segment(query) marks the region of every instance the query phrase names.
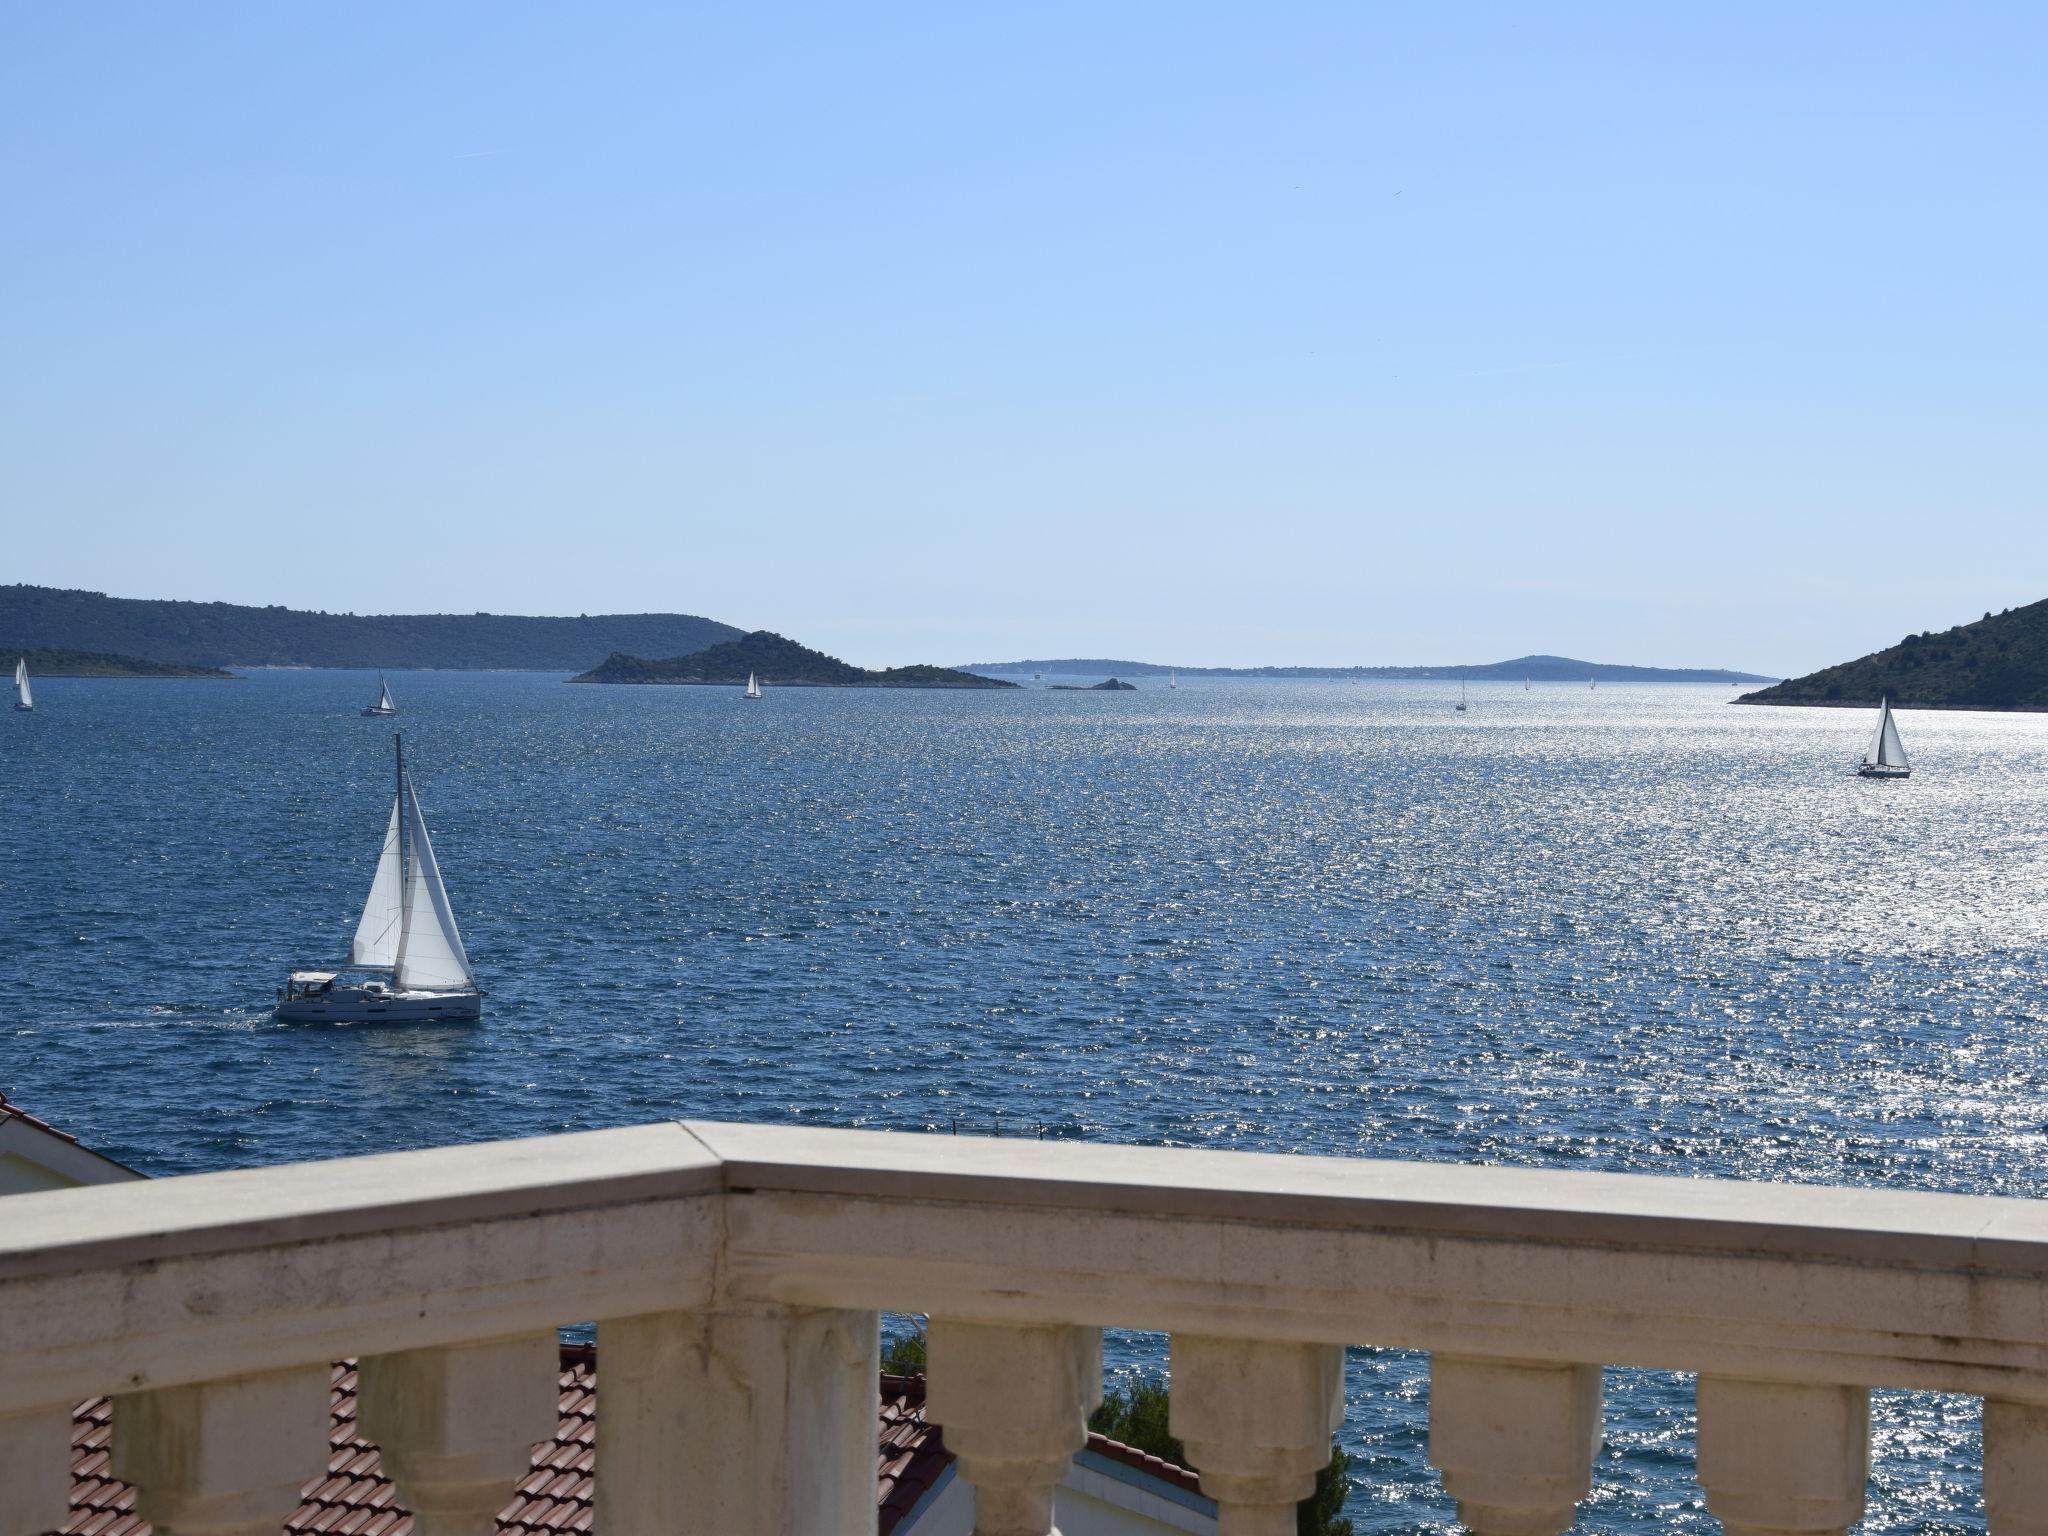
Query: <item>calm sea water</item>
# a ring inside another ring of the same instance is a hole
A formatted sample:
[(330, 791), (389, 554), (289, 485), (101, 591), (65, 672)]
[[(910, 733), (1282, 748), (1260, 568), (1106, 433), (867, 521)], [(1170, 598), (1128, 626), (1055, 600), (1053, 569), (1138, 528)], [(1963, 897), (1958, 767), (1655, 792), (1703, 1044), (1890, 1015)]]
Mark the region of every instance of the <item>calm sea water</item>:
[[(368, 674), (274, 672), (219, 684), (49, 679), (34, 715), (0, 718), (7, 809), (0, 883), (0, 1088), (124, 1161), (158, 1175), (696, 1115), (918, 1130), (996, 1117), (1096, 1139), (2040, 1195), (2048, 1185), (2048, 717), (1904, 713), (1913, 781), (1870, 785), (1847, 773), (1869, 724), (1861, 713), (1733, 708), (1725, 688), (1478, 687), (1468, 716), (1435, 684), (1191, 683), (1121, 695), (780, 690), (749, 706), (732, 690), (571, 687), (539, 674), (399, 675), (400, 720), (458, 913), (490, 998), (481, 1028), (286, 1028), (267, 1015), (283, 970), (345, 953), (388, 807), (391, 725), (354, 715), (375, 687)], [(1688, 1384), (1671, 1376), (1616, 1371), (1587, 1531), (1711, 1530), (1692, 1480)], [(1424, 1464), (1427, 1367), (1416, 1355), (1356, 1350), (1347, 1427), (1360, 1532), (1451, 1531), (1451, 1510)], [(1881, 1393), (1870, 1531), (1979, 1531), (1974, 1403)], [(1111, 1357), (1126, 1370), (1157, 1364), (1161, 1340), (1118, 1335)]]

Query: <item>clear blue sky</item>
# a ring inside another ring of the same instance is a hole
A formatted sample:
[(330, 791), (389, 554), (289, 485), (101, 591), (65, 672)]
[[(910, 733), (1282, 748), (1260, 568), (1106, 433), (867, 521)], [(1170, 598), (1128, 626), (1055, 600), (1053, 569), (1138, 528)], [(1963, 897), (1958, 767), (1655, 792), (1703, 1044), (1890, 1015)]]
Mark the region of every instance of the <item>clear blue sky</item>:
[(692, 611), (783, 631), (868, 664), (1086, 653), (1197, 663), (1464, 661), (1551, 650), (1606, 660), (1801, 670), (2048, 593), (2048, 9), (2037, 4), (756, 6), (19, 2), (0, 12), (0, 579), (359, 611)]

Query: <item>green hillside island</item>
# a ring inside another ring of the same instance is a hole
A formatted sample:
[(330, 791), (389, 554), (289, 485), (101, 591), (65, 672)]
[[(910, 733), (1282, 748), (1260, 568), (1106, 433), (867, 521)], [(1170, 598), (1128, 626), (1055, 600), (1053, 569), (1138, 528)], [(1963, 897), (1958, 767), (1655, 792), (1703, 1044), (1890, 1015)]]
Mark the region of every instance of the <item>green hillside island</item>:
[[(24, 660), (32, 679), (56, 677), (160, 678), (235, 680), (235, 674), (218, 668), (159, 662), (123, 655), (62, 649), (37, 648), (17, 651), (12, 654)], [(9, 657), (0, 654), (0, 665)]]
[(734, 638), (741, 630), (706, 618), (680, 614), (531, 617), (491, 614), (365, 615), (205, 602), (116, 598), (95, 592), (24, 585), (0, 585), (0, 651), (43, 648), (135, 656), (188, 666), (305, 667), (409, 669), (580, 671), (612, 651), (675, 656)]
[(744, 685), (751, 673), (765, 686), (953, 688), (1015, 688), (1017, 684), (930, 665), (913, 665), (880, 670), (862, 669), (768, 631), (757, 631), (694, 653), (656, 661), (616, 652), (592, 670), (570, 680), (578, 683)]
[(1775, 681), (1766, 676), (1722, 669), (1666, 668), (1590, 662), (1549, 655), (1533, 655), (1494, 663), (1417, 666), (1304, 666), (1200, 667), (1100, 658), (1071, 658), (968, 664), (963, 670), (990, 675), (1157, 677), (1171, 673), (1188, 678), (1430, 680), (1585, 682), (1714, 683), (1759, 683)]
[(1915, 708), (2009, 711), (2048, 711), (2048, 599), (1942, 631), (1908, 635), (1894, 647), (1741, 697), (1742, 703), (1868, 707), (1887, 697), (1893, 705)]

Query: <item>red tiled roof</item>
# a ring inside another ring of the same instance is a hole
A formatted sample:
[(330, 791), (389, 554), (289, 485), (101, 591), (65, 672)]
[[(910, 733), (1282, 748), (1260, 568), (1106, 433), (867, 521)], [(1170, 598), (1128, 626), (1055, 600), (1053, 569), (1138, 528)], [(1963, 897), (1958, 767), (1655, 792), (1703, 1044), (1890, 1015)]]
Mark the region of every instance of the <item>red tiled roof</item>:
[[(591, 1345), (563, 1345), (558, 1424), (554, 1437), (533, 1447), (532, 1469), (497, 1516), (501, 1536), (585, 1536), (592, 1531), (597, 1389), (595, 1350)], [(355, 1431), (355, 1362), (346, 1360), (332, 1367), (330, 1456), (324, 1473), (305, 1482), (301, 1506), (282, 1526), (287, 1536), (411, 1536), (413, 1520), (382, 1473), (379, 1451)], [(881, 1375), (877, 1497), (879, 1536), (890, 1535), (953, 1461), (938, 1427), (925, 1420), (925, 1378)], [(112, 1411), (107, 1397), (81, 1404), (74, 1416), (71, 1519), (62, 1536), (147, 1536), (152, 1528), (134, 1514), (135, 1491), (108, 1474)], [(1195, 1474), (1091, 1432), (1087, 1448), (1194, 1492), (1199, 1487)]]
[(34, 1128), (74, 1144), (79, 1144), (79, 1138), (54, 1126), (7, 1100), (4, 1093), (0, 1093), (0, 1123), (13, 1119), (18, 1119)]

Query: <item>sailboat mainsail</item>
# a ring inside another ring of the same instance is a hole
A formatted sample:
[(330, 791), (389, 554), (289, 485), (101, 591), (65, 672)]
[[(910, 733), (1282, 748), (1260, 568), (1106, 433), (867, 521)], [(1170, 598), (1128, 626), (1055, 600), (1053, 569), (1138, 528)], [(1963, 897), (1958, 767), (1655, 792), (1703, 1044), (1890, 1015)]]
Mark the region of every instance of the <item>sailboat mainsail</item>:
[(749, 699), (759, 699), (763, 696), (755, 673), (750, 672), (748, 681), (744, 696)]
[(17, 708), (25, 710), (33, 710), (33, 700), (29, 677), (24, 658), (18, 658), (14, 679), (17, 692)]
[(1910, 761), (1903, 746), (1887, 697), (1881, 700), (1880, 713), (1858, 771), (1867, 776), (1902, 777), (1910, 774)]
[(380, 693), (378, 701), (378, 706), (381, 710), (395, 712), (395, 707), (387, 682), (380, 675)]

